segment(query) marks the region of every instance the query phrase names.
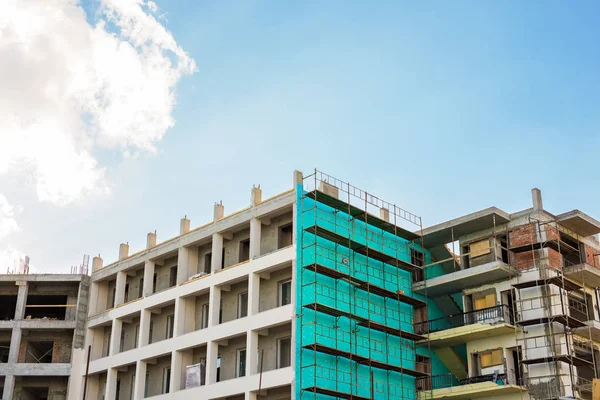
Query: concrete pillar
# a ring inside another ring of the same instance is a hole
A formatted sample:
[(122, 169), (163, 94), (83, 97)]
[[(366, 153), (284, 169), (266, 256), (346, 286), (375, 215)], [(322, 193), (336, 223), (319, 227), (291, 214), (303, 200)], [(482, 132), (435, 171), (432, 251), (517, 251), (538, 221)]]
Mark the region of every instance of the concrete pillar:
[(214, 216), (213, 214), (214, 220), (215, 222), (223, 218), (224, 216), (224, 207), (222, 203), (222, 202), (218, 203), (215, 203), (214, 208)]
[(10, 348), (9, 351), (8, 364), (13, 364), (18, 362), (20, 348), (22, 336), (22, 328), (12, 328)]
[(246, 375), (251, 375), (255, 374), (259, 372), (257, 368), (258, 359), (259, 355), (258, 340), (259, 337), (257, 331), (247, 331), (246, 358)]
[(25, 318), (26, 305), (27, 301), (28, 289), (28, 281), (17, 281), (16, 284), (18, 287), (18, 294), (16, 306), (14, 320), (21, 320)]
[(260, 256), (261, 234), (261, 230), (262, 226), (261, 221), (257, 218), (252, 218), (250, 221), (250, 240), (249, 259), (252, 260)]
[(13, 400), (13, 395), (15, 384), (15, 376), (13, 375), (6, 375), (4, 381), (4, 386), (2, 398), (4, 400)]
[(206, 368), (206, 385), (216, 383), (216, 375), (218, 352), (218, 344), (212, 340), (207, 343), (207, 354), (206, 361), (207, 359)]
[(103, 328), (97, 328), (93, 329), (87, 329), (87, 343), (91, 348), (91, 361), (98, 359), (102, 357), (103, 344), (104, 338), (104, 333)]
[(103, 268), (103, 259), (99, 256), (97, 257), (93, 257), (92, 267), (92, 271), (94, 272), (98, 270)]
[(251, 193), (250, 205), (253, 206), (260, 204), (262, 200), (262, 190), (260, 189), (260, 185), (257, 187), (253, 186)]
[(134, 389), (133, 400), (142, 400), (144, 397), (145, 387), (146, 383), (145, 381), (146, 379), (147, 365), (146, 361), (137, 360), (136, 363), (136, 373), (134, 385)]
[(145, 261), (144, 272), (143, 293), (144, 297), (153, 294), (153, 285), (155, 266), (155, 261)]
[(541, 192), (538, 188), (534, 188), (531, 190), (532, 196), (532, 202), (534, 211), (539, 211), (543, 210), (543, 205)]
[(191, 221), (185, 217), (180, 220), (180, 235), (183, 235), (189, 232), (190, 231)]
[(223, 263), (223, 235), (219, 233), (215, 233), (212, 237), (212, 247), (211, 268), (211, 272), (214, 273), (222, 269)]
[(180, 247), (178, 251), (178, 259), (177, 280), (177, 284), (181, 284), (185, 282), (192, 276), (196, 274), (198, 270), (198, 247)]
[(260, 287), (260, 277), (258, 274), (250, 272), (248, 279), (248, 315), (254, 315), (259, 313)]
[(125, 295), (125, 289), (127, 277), (127, 273), (123, 271), (118, 271), (116, 277), (115, 294), (114, 305), (115, 307), (124, 303)]
[(171, 365), (171, 372), (170, 393), (181, 390), (185, 388), (185, 378), (186, 366), (191, 365), (192, 363), (192, 350), (184, 351), (176, 351), (176, 350), (172, 352)]
[(111, 335), (111, 339), (109, 345), (110, 345), (109, 350), (109, 354), (110, 356), (118, 354), (120, 351), (120, 346), (122, 327), (122, 320), (117, 318), (112, 320)]
[(149, 335), (151, 316), (151, 312), (145, 308), (140, 311), (140, 324), (138, 342), (140, 348), (149, 344)]
[(293, 181), (294, 189), (296, 189), (296, 187), (298, 184), (302, 185), (303, 183), (303, 174), (301, 171), (295, 170), (293, 173)]
[(219, 324), (219, 320), (221, 301), (221, 289), (216, 286), (211, 286), (209, 294), (209, 313), (208, 328), (215, 326)]
[(192, 332), (194, 329), (194, 325), (195, 321), (194, 316), (193, 299), (190, 298), (178, 297), (175, 301), (174, 331), (174, 336), (180, 336), (186, 333)]
[(155, 246), (156, 246), (157, 240), (157, 236), (156, 232), (149, 232), (147, 235), (147, 242), (146, 249), (149, 249)]
[(386, 208), (380, 208), (380, 218), (385, 221), (388, 222), (390, 221), (390, 214), (388, 209)]
[(246, 394), (245, 395), (244, 399), (247, 400), (257, 400), (257, 393), (249, 391), (248, 391), (244, 393)]
[(105, 387), (105, 395), (104, 400), (116, 400), (116, 395), (117, 377), (118, 371), (113, 368), (107, 368), (107, 379)]
[[(100, 398), (99, 394), (99, 374), (95, 374), (93, 375), (89, 375), (88, 378), (86, 393), (86, 399), (98, 399)], [(82, 387), (83, 389), (83, 385), (82, 383)]]
[(129, 244), (127, 243), (121, 243), (119, 249), (119, 260), (122, 260), (128, 257), (129, 253)]

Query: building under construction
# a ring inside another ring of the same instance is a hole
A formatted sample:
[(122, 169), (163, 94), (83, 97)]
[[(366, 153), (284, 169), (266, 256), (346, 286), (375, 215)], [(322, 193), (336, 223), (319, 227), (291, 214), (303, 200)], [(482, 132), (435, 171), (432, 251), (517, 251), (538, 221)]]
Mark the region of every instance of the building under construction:
[[(600, 222), (577, 210), (555, 215), (543, 209), (540, 190), (532, 190), (532, 207), (512, 214), (493, 207), (425, 228), (420, 217), (352, 185), (318, 171), (305, 175), (295, 170), (292, 189), (263, 200), (261, 187), (252, 187), (249, 207), (226, 215), (222, 202), (215, 204), (213, 220), (194, 229), (186, 217), (180, 221), (180, 235), (158, 243), (156, 232), (148, 232), (146, 247), (130, 255), (128, 243), (121, 243), (117, 261), (105, 266), (101, 257), (94, 257), (84, 351), (71, 365), (80, 385), (69, 384), (67, 398), (92, 400), (169, 399), (238, 400), (327, 400), (528, 399), (591, 398), (592, 381), (598, 374), (600, 331), (599, 301), (600, 267), (598, 262)], [(15, 322), (10, 322), (12, 341), (6, 360), (17, 366), (5, 368), (4, 388), (21, 388), (17, 361), (30, 354), (22, 350), (26, 319), (34, 305), (48, 305), (48, 299), (23, 300), (28, 292), (12, 282)], [(76, 340), (79, 325), (74, 325), (73, 346), (77, 349)], [(47, 352), (31, 350), (37, 360)], [(85, 295), (81, 279), (78, 294)], [(72, 305), (71, 299), (55, 304)]]
[(85, 356), (84, 345), (90, 278), (81, 269), (73, 270), (71, 274), (29, 274), (26, 268), (13, 273), (0, 275), (0, 393), (3, 400), (58, 400), (72, 398), (69, 394), (79, 393), (81, 370), (85, 365)]

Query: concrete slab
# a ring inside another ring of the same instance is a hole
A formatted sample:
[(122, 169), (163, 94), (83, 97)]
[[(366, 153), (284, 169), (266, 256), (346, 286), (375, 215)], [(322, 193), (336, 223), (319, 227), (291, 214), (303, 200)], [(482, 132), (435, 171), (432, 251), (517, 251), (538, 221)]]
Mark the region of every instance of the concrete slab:
[(428, 334), (428, 339), (418, 342), (419, 346), (429, 344), (433, 348), (455, 346), (477, 340), (514, 333), (516, 327), (512, 325), (504, 323), (491, 324), (479, 323), (473, 324), (445, 330)]
[(582, 327), (576, 329), (574, 333), (597, 342), (600, 342), (600, 322), (594, 320), (585, 322), (586, 326)]
[(510, 214), (507, 213), (495, 207), (492, 207), (482, 210), (423, 229), (423, 238), (424, 246), (428, 248), (449, 243), (467, 234), (484, 230), (493, 227), (495, 218), (495, 225), (498, 226), (510, 221)]
[(428, 297), (433, 297), (460, 292), (465, 289), (475, 287), (510, 278), (519, 274), (515, 268), (500, 261), (493, 262), (455, 272), (429, 279), (424, 282), (417, 282), (413, 284), (413, 291), (420, 294), (427, 294)]
[(418, 400), (441, 399), (466, 400), (481, 398), (483, 399), (487, 399), (493, 396), (516, 394), (528, 391), (524, 387), (513, 385), (499, 385), (493, 382), (483, 382), (474, 384), (462, 385), (453, 387), (420, 392), (418, 394)]
[(600, 269), (599, 269), (588, 264), (579, 264), (577, 265), (570, 266), (564, 269), (564, 276), (569, 279), (579, 283), (587, 287), (600, 287)]
[(557, 222), (564, 226), (585, 237), (594, 235), (600, 233), (600, 222), (579, 210), (573, 210), (556, 216)]

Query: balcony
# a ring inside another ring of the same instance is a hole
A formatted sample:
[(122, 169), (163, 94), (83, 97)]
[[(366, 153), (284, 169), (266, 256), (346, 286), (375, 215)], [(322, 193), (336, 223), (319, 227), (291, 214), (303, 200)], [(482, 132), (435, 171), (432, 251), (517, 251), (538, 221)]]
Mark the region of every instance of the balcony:
[(470, 341), (512, 333), (514, 333), (515, 327), (512, 320), (512, 311), (505, 305), (500, 305), (492, 307), (449, 316), (421, 322), (414, 324), (414, 333), (424, 335), (429, 334), (428, 339), (422, 341), (419, 343), (428, 343), (433, 347), (455, 346)]
[(466, 288), (475, 287), (494, 282), (508, 279), (512, 276), (518, 275), (518, 271), (511, 266), (499, 260), (468, 268), (463, 269), (436, 277), (430, 278), (425, 281), (415, 282), (413, 285), (413, 292), (431, 297), (435, 297), (459, 292)]
[(563, 270), (563, 275), (567, 278), (577, 282), (583, 284), (588, 287), (600, 287), (600, 269), (587, 263), (574, 265), (565, 266)]
[(478, 398), (486, 399), (495, 396), (515, 394), (528, 390), (523, 387), (509, 382), (506, 374), (492, 374), (473, 377), (460, 380), (455, 377), (451, 374), (444, 374), (429, 377), (417, 378), (416, 384), (418, 395), (418, 400), (451, 399), (458, 400), (468, 400)]
[(585, 326), (577, 328), (574, 333), (595, 341), (600, 341), (600, 322), (596, 320), (590, 320), (585, 322)]

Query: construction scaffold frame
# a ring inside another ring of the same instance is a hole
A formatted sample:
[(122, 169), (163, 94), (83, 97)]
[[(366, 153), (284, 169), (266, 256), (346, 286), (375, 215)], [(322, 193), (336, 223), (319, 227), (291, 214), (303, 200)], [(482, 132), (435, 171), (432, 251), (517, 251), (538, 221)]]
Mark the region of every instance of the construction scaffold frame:
[[(431, 376), (431, 364), (418, 362), (432, 356), (429, 346), (424, 347), (426, 355), (417, 355), (417, 341), (427, 339), (425, 335), (413, 333), (413, 313), (415, 309), (426, 308), (426, 296), (421, 300), (410, 295), (414, 279), (422, 274), (425, 256), (422, 240), (422, 219), (411, 213), (336, 178), (315, 170), (313, 174), (304, 177), (298, 217), (300, 221), (299, 299), (302, 309), (299, 315), (300, 335), (300, 398), (334, 398), (364, 400), (413, 400), (416, 396), (416, 391), (415, 378)], [(323, 353), (336, 359), (333, 365), (318, 364)], [(412, 231), (401, 225), (410, 225)]]

